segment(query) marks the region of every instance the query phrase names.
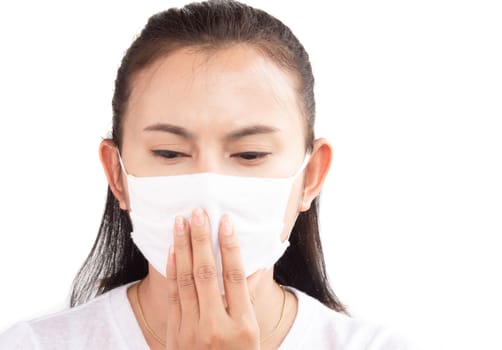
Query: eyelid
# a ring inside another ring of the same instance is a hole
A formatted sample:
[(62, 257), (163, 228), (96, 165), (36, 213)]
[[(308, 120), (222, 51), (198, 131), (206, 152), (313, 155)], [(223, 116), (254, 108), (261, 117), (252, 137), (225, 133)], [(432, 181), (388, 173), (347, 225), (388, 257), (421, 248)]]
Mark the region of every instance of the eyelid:
[[(273, 152), (253, 151), (247, 151), (235, 153), (230, 155), (230, 157), (240, 157), (242, 160), (251, 162), (257, 160), (262, 159), (271, 154)], [(153, 149), (151, 151), (154, 156), (160, 157), (166, 159), (175, 159), (181, 157), (192, 157), (185, 153), (177, 151), (165, 149)], [(242, 155), (247, 155), (252, 157), (255, 159), (247, 159)], [(173, 155), (171, 157), (167, 155)]]
[[(174, 159), (179, 157), (180, 156), (185, 157), (189, 157), (191, 156), (187, 154), (182, 152), (165, 149), (153, 149), (155, 150), (151, 150), (152, 154), (155, 156), (161, 157), (167, 159)], [(174, 157), (167, 157), (166, 154), (168, 154), (177, 155)]]
[(236, 153), (231, 155), (231, 157), (246, 155), (252, 155), (256, 157), (255, 159), (248, 159), (242, 158), (245, 160), (253, 161), (254, 160), (263, 158), (271, 154), (271, 152), (250, 151), (249, 151), (245, 151), (247, 152), (242, 152)]

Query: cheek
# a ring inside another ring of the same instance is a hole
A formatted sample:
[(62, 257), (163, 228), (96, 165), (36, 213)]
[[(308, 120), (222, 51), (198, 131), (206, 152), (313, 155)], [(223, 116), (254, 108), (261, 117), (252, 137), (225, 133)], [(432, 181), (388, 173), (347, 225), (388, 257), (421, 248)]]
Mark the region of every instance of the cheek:
[(302, 199), (303, 185), (303, 178), (299, 178), (295, 182), (289, 197), (288, 204), (285, 214), (284, 219), (284, 226), (283, 230), (281, 234), (281, 241), (285, 241), (289, 236), (299, 214), (299, 210)]

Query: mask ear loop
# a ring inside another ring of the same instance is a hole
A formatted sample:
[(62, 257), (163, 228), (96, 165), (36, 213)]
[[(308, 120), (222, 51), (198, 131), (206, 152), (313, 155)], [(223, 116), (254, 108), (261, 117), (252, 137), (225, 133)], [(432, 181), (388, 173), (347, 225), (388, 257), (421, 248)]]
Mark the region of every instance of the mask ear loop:
[[(301, 166), (300, 167), (294, 175), (293, 175), (289, 178), (291, 182), (290, 181), (291, 185), (296, 179), (305, 169), (309, 162), (311, 158), (311, 153), (309, 152), (307, 152)], [(280, 242), (283, 244), (287, 244), (289, 247), (289, 242), (292, 232), (292, 230), (291, 230), (284, 241)]]
[(117, 147), (117, 153), (119, 161), (121, 168), (125, 175), (129, 175), (128, 174), (125, 168), (123, 161), (121, 157), (120, 151), (119, 151)]
[(307, 152), (304, 159), (302, 164), (295, 174), (290, 178), (294, 181), (305, 169), (309, 162), (311, 158), (311, 153), (309, 152)]
[[(309, 152), (307, 152), (304, 160), (300, 168), (297, 172), (293, 177), (293, 181), (294, 180), (304, 171), (308, 164), (311, 158), (311, 153)], [(292, 232), (291, 231), (287, 238), (288, 242), (290, 238)], [(302, 195), (303, 197), (303, 194)]]

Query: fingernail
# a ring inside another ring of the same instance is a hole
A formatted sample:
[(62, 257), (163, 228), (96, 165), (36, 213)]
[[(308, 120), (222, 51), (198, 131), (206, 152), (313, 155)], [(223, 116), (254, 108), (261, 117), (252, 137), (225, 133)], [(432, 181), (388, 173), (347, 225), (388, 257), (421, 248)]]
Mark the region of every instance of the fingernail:
[(224, 215), (221, 220), (222, 228), (222, 233), (226, 236), (230, 236), (234, 233), (233, 232), (232, 224), (228, 215)]
[(183, 235), (184, 233), (184, 220), (182, 216), (176, 216), (175, 219), (175, 230), (177, 235)]
[(202, 226), (203, 225), (205, 220), (203, 210), (200, 208), (196, 208), (192, 213), (192, 223), (198, 226)]

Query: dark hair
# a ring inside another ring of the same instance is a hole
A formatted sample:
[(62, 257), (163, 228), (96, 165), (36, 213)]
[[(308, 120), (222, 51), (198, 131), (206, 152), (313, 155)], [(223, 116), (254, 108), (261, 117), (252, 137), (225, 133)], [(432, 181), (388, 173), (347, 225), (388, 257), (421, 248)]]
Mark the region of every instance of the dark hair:
[[(314, 138), (315, 102), (314, 95), (314, 79), (307, 52), (288, 27), (278, 20), (265, 12), (235, 1), (209, 1), (200, 3), (192, 3), (180, 9), (175, 8), (153, 15), (126, 53), (118, 70), (113, 99), (113, 121), (112, 140), (120, 148), (122, 144), (122, 126), (135, 74), (149, 66), (154, 61), (180, 48), (192, 47), (209, 52), (236, 44), (247, 44), (259, 50), (295, 78), (299, 107), (305, 117), (305, 142), (307, 150), (312, 150)], [(70, 302), (72, 307), (114, 288), (145, 277), (149, 271), (147, 261), (133, 243), (131, 237), (132, 225), (127, 211), (121, 210), (117, 200), (108, 187), (107, 202), (98, 235), (90, 253), (73, 282)], [(308, 211), (299, 213), (290, 237), (290, 246), (274, 268), (274, 278), (278, 283), (294, 287), (308, 294), (334, 310), (347, 313), (345, 306), (340, 303), (329, 285), (320, 241), (318, 219), (319, 197), (316, 197)]]

